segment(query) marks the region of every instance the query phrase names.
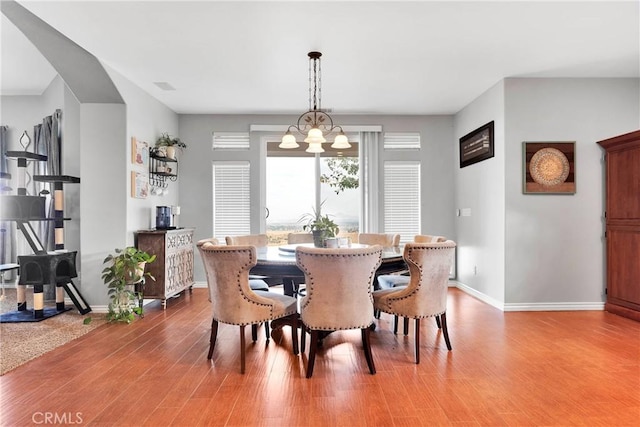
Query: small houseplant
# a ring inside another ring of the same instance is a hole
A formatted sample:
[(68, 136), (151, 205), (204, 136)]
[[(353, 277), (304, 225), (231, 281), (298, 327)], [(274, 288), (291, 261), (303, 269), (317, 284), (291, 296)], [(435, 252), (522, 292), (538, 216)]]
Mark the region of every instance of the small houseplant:
[(156, 141), (155, 147), (157, 151), (161, 153), (165, 153), (166, 157), (173, 159), (175, 159), (175, 148), (183, 149), (187, 147), (185, 143), (179, 138), (170, 136), (168, 133), (162, 133), (160, 137)]
[(146, 263), (154, 262), (157, 255), (151, 255), (134, 247), (127, 247), (123, 249), (115, 249), (115, 254), (108, 255), (103, 262), (106, 266), (102, 272), (102, 279), (107, 286), (110, 299), (108, 309), (107, 320), (111, 322), (123, 322), (130, 323), (136, 315), (142, 317), (142, 308), (138, 301), (143, 297), (133, 290), (135, 284), (141, 282), (147, 277), (156, 280), (150, 273), (144, 271)]
[(313, 212), (305, 214), (300, 218), (299, 222), (306, 222), (303, 226), (303, 230), (312, 232), (314, 239), (314, 246), (319, 247), (324, 247), (324, 241), (327, 239), (336, 237), (339, 232), (339, 226), (326, 214), (323, 216), (321, 212), (321, 208), (324, 203), (324, 201), (317, 210), (313, 207)]

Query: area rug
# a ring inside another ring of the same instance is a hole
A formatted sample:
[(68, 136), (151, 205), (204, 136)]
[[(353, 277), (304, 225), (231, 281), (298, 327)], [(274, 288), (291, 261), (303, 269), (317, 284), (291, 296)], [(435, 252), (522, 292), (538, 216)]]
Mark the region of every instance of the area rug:
[[(75, 308), (60, 314), (35, 323), (0, 323), (0, 375), (3, 375), (25, 363), (73, 340), (105, 324), (106, 322), (105, 314), (89, 313), (81, 316)], [(17, 302), (15, 289), (5, 289), (5, 297), (0, 302), (0, 313), (15, 311)], [(27, 288), (27, 302), (32, 301), (32, 289)], [(44, 305), (51, 305), (55, 310), (55, 300)], [(86, 318), (92, 318), (88, 324), (83, 323)]]
[(42, 317), (36, 318), (34, 314), (33, 310), (28, 309), (23, 311), (16, 310), (5, 313), (0, 314), (0, 323), (8, 323), (31, 322), (39, 322), (45, 320), (49, 318), (63, 313), (66, 311), (71, 310), (71, 308), (66, 306), (64, 310), (59, 311), (54, 307), (46, 307), (43, 309), (43, 313)]

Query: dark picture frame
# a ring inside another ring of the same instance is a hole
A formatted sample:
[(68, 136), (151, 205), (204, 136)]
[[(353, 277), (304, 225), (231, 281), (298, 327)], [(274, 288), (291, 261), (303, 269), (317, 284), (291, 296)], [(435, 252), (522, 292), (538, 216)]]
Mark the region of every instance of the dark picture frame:
[(463, 136), (459, 141), (460, 169), (490, 158), (494, 157), (494, 120)]
[(525, 142), (523, 144), (523, 194), (543, 194), (572, 195), (576, 193), (575, 141), (545, 142)]

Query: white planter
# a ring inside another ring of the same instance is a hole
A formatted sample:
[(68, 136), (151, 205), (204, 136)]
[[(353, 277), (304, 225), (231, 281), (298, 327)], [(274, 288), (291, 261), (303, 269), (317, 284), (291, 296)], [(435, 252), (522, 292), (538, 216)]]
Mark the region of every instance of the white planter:
[(175, 147), (173, 146), (167, 146), (166, 149), (166, 157), (171, 159), (175, 159), (176, 151)]

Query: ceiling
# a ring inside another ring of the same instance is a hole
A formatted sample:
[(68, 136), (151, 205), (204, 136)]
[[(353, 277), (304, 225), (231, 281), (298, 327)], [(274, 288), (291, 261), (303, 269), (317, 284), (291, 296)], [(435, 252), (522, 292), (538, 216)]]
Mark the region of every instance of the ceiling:
[[(279, 114), (299, 114), (308, 107), (308, 51), (322, 51), (322, 107), (336, 114), (453, 114), (505, 77), (640, 77), (640, 7), (638, 1), (498, 2), (424, 1), (396, 2), (288, 1), (197, 1), (193, 2), (161, 1), (95, 1), (47, 2), (19, 1), (20, 4), (170, 108), (178, 113)], [(6, 17), (2, 16), (2, 61), (1, 94), (41, 94), (57, 73)], [(176, 90), (160, 89), (155, 82), (166, 82)]]

